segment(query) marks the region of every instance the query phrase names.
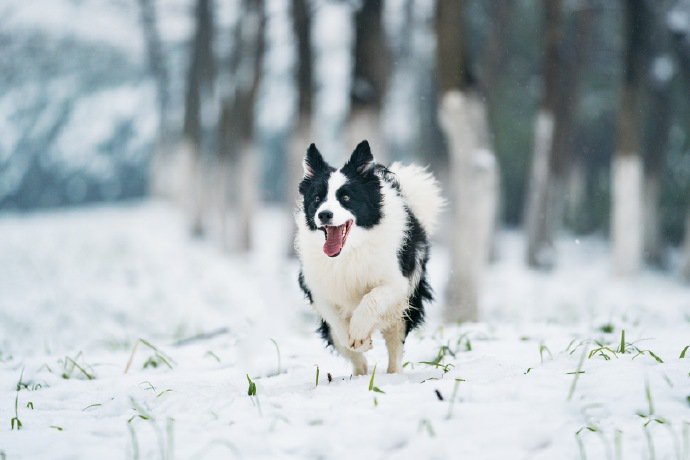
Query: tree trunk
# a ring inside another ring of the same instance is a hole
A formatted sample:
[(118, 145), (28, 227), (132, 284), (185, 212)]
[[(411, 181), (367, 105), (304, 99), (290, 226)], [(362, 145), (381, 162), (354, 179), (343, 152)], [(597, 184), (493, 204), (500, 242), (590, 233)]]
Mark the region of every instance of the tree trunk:
[(149, 70), (155, 81), (158, 107), (158, 132), (151, 163), (150, 182), (152, 195), (173, 198), (174, 183), (172, 181), (174, 158), (172, 154), (172, 132), (169, 114), (170, 104), (170, 78), (158, 25), (158, 18), (155, 0), (139, 0), (140, 19), (144, 36)]
[(202, 120), (202, 115), (207, 114), (211, 111), (209, 105), (213, 99), (214, 83), (213, 32), (213, 16), (211, 0), (197, 0), (195, 13), (196, 19), (196, 29), (189, 68), (185, 101), (185, 109), (183, 131), (184, 141), (188, 147), (186, 150), (189, 157), (191, 180), (191, 189), (189, 193), (191, 197), (191, 230), (194, 235), (203, 235), (207, 230), (207, 198), (205, 189), (207, 168), (205, 163), (210, 155), (211, 149), (209, 143), (209, 128), (210, 120)]
[[(561, 46), (562, 56), (558, 77), (556, 116), (552, 149), (552, 158), (550, 162), (549, 184), (547, 193), (546, 222), (547, 241), (554, 241), (558, 232), (565, 220), (568, 180), (578, 176), (569, 176), (569, 171), (576, 166), (574, 147), (574, 135), (576, 128), (582, 78), (587, 63), (591, 41), (591, 34), (594, 10), (589, 0), (583, 0), (574, 14), (574, 19)], [(552, 263), (556, 262), (554, 250)]]
[(614, 269), (617, 274), (627, 276), (638, 274), (641, 268), (643, 247), (643, 181), (640, 134), (641, 122), (639, 98), (640, 94), (643, 68), (644, 39), (646, 31), (644, 0), (627, 0), (625, 4), (625, 59), (624, 78), (618, 118), (616, 153), (612, 164), (612, 234)]
[[(289, 213), (293, 213), (299, 195), (297, 186), (302, 176), (302, 163), (307, 147), (312, 141), (312, 123), (314, 86), (313, 79), (313, 55), (311, 35), (312, 31), (312, 14), (307, 0), (292, 0), (292, 20), (294, 32), (297, 39), (297, 73), (296, 77), (298, 98), (297, 122), (290, 141), (287, 164), (288, 178), (287, 204)], [(292, 236), (289, 240), (288, 255), (293, 258), (296, 254), (294, 244), (295, 229), (293, 225)]]
[(544, 0), (545, 54), (542, 102), (536, 119), (534, 148), (525, 214), (526, 218), (527, 248), (526, 258), (529, 266), (537, 268), (550, 268), (554, 262), (553, 236), (550, 231), (549, 214), (549, 192), (553, 182), (552, 176), (554, 169), (553, 149), (555, 136), (558, 97), (559, 69), (561, 65), (560, 48), (562, 39), (561, 0)]
[(440, 94), (439, 121), (446, 138), (450, 153), (451, 201), (451, 223), (448, 227), (452, 232), (450, 236), (451, 256), (450, 274), (446, 291), (446, 304), (444, 315), (447, 321), (476, 321), (479, 317), (481, 275), (487, 264), (491, 250), (492, 237), (496, 222), (498, 195), (498, 177), (497, 164), (491, 147), (484, 103), (475, 91), (469, 87), (474, 83), (467, 69), (462, 28), (462, 3), (457, 0), (438, 0), (436, 15), (437, 41), (436, 51)]
[(585, 207), (587, 198), (587, 181), (585, 161), (582, 157), (576, 157), (570, 166), (567, 173), (567, 188), (565, 210), (565, 222), (576, 234), (580, 234), (586, 230), (587, 226), (583, 217), (586, 211)]
[(448, 227), (453, 231), (450, 237), (451, 253), (450, 277), (447, 284), (445, 317), (449, 322), (477, 321), (479, 317), (479, 308), (481, 277), (489, 259), (496, 222), (498, 199), (498, 170), (493, 151), (482, 148), (481, 131), (487, 127), (482, 102), (474, 95), (468, 95), (456, 90), (450, 90), (443, 95), (439, 116), (441, 126), (447, 137), (451, 158), (450, 168), (453, 187), (451, 204), (452, 224)]
[(363, 3), (355, 15), (355, 37), (353, 61), (354, 61), (350, 92), (350, 112), (348, 122), (348, 143), (352, 147), (364, 139), (368, 140), (378, 161), (385, 163), (387, 158), (386, 148), (384, 144), (382, 134), (381, 113), (383, 106), (390, 73), (389, 53), (386, 44), (386, 38), (382, 20), (383, 12), (383, 0), (369, 0)]
[(535, 129), (535, 146), (526, 212), (527, 250), (527, 264), (535, 268), (551, 268), (556, 263), (555, 240), (557, 232), (565, 220), (568, 171), (573, 165), (573, 142), (583, 69), (586, 64), (593, 13), (593, 9), (588, 1), (582, 2), (574, 15), (574, 21), (568, 33), (564, 33), (560, 1), (544, 0), (546, 37), (544, 89), (542, 103)]
[(263, 0), (243, 0), (244, 11), (237, 30), (237, 46), (235, 50), (235, 59), (231, 59), (232, 72), (235, 82), (234, 94), (223, 99), (219, 134), (220, 154), (222, 161), (222, 174), (221, 226), (223, 246), (227, 252), (246, 252), (251, 248), (253, 215), (256, 205), (258, 193), (257, 155), (255, 143), (255, 108), (262, 72), (263, 58), (265, 47), (265, 16)]
[(664, 267), (664, 261), (663, 240), (661, 234), (659, 207), (661, 192), (661, 177), (657, 174), (645, 168), (643, 184), (643, 231), (644, 235), (643, 248), (644, 260), (649, 264), (653, 266), (660, 267)]
[(685, 280), (690, 284), (690, 205), (688, 208), (685, 227), (685, 239), (683, 249), (683, 264), (682, 273)]
[(667, 53), (671, 45), (666, 24), (666, 9), (661, 7), (660, 11), (653, 9), (655, 22), (651, 28), (650, 53), (655, 56), (651, 63), (651, 70), (647, 75), (649, 98), (649, 105), (645, 119), (647, 129), (644, 141), (644, 164), (645, 168), (644, 187), (644, 256), (647, 263), (661, 268), (666, 264), (659, 209), (666, 153), (668, 149), (674, 102), (672, 91), (673, 63)]

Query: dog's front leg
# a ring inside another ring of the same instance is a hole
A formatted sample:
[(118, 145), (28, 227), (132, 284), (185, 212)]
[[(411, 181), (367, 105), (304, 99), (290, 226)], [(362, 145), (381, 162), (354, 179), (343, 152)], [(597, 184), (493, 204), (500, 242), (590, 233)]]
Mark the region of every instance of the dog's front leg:
[(332, 305), (317, 305), (316, 310), (329, 327), (332, 340), (343, 345), (347, 345), (348, 327), (346, 320), (341, 317)]
[[(366, 359), (362, 352), (367, 350), (366, 346), (356, 351), (348, 348), (348, 324), (346, 320), (342, 318), (336, 310), (331, 305), (325, 306), (316, 307), (317, 312), (321, 315), (322, 319), (328, 324), (331, 338), (334, 346), (339, 353), (350, 360), (353, 365), (353, 375), (363, 375), (367, 374), (368, 368)], [(371, 349), (371, 339), (368, 344)]]
[(391, 311), (400, 304), (400, 293), (405, 291), (405, 286), (398, 286), (394, 284), (386, 284), (373, 289), (363, 297), (359, 305), (354, 311), (351, 318), (349, 327), (348, 342), (349, 348), (358, 351), (365, 348), (371, 344), (371, 334), (383, 318), (396, 316), (396, 312)]

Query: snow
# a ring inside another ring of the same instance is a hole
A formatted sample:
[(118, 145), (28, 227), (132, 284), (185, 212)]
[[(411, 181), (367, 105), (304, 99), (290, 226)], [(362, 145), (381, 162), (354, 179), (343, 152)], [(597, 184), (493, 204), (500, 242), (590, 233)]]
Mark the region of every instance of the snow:
[(34, 29), (49, 33), (56, 37), (69, 37), (106, 44), (140, 56), (143, 55), (144, 45), (142, 35), (139, 31), (137, 10), (138, 4), (133, 1), (114, 1), (104, 2), (100, 0), (61, 1), (49, 0), (33, 0), (29, 2), (20, 0), (12, 0), (6, 4), (3, 16), (9, 19), (4, 27)]
[[(384, 375), (385, 347), (379, 336), (369, 354), (370, 365), (380, 364), (373, 384), (386, 393), (368, 391), (370, 376), (353, 378), (345, 361), (325, 349), (313, 330), (317, 324), (296, 285), (296, 263), (283, 260), (288, 217), (276, 209), (262, 210), (258, 227), (260, 247), (248, 256), (224, 256), (213, 243), (187, 239), (183, 217), (161, 203), (142, 202), (124, 206), (0, 216), (0, 455), (11, 459), (62, 458), (506, 458), (580, 458), (579, 438), (588, 458), (649, 458), (650, 441), (657, 458), (688, 458), (690, 356), (680, 360), (681, 349), (690, 343), (690, 294), (688, 288), (661, 273), (644, 272), (633, 281), (612, 278), (606, 242), (596, 238), (558, 240), (560, 267), (552, 273), (528, 271), (521, 265), (522, 235), (503, 231), (498, 242), (498, 261), (484, 274), (482, 323), (440, 326), (440, 305), (431, 306), (429, 324), (408, 338), (404, 374)], [(664, 361), (659, 363), (651, 354), (605, 352), (583, 360), (580, 374), (575, 374), (584, 351), (594, 349), (596, 340), (617, 351), (623, 328), (628, 349), (650, 350)], [(441, 299), (448, 263), (444, 248), (435, 247), (431, 269), (432, 281)], [(143, 343), (138, 344), (129, 372), (123, 373), (138, 337), (157, 347), (172, 369)], [(421, 362), (433, 360), (443, 344), (456, 354), (443, 357), (444, 370)], [(22, 430), (10, 430), (16, 399)], [(257, 396), (249, 397), (246, 373), (256, 382)], [(654, 417), (648, 417), (647, 387), (651, 396)], [(568, 395), (576, 375), (577, 381), (570, 401)], [(67, 356), (85, 369), (73, 368)], [(22, 390), (15, 392), (22, 371)]]
[(652, 67), (651, 72), (653, 76), (655, 81), (662, 84), (670, 81), (675, 73), (675, 67), (673, 59), (669, 55), (666, 54), (655, 57), (652, 63)]
[(686, 0), (680, 0), (669, 12), (667, 18), (667, 23), (670, 28), (677, 33), (686, 34), (690, 31), (690, 1)]

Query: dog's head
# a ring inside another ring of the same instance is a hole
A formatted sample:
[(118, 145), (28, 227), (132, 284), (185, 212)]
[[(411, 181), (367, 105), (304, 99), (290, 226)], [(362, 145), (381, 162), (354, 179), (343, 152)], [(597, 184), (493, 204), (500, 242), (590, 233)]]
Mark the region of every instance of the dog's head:
[(299, 186), (307, 228), (312, 232), (323, 232), (324, 238), (323, 252), (330, 257), (335, 257), (348, 248), (357, 246), (365, 231), (378, 224), (382, 216), (382, 202), (381, 183), (375, 172), (375, 162), (367, 141), (363, 141), (355, 149), (350, 158), (341, 169), (335, 169), (326, 162), (314, 144), (310, 145), (304, 160), (304, 176)]

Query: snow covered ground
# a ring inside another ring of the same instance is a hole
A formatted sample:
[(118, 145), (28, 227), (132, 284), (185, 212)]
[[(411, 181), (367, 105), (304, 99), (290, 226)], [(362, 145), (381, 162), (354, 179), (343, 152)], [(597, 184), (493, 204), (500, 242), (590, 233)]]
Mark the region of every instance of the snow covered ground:
[[(262, 212), (258, 251), (246, 257), (224, 256), (211, 243), (188, 240), (182, 217), (165, 205), (148, 202), (124, 206), (22, 215), (0, 215), (0, 459), (137, 458), (486, 458), (495, 459), (630, 458), (690, 459), (690, 351), (681, 359), (681, 352), (690, 342), (690, 290), (669, 276), (649, 272), (630, 282), (610, 278), (606, 244), (601, 240), (560, 241), (561, 267), (554, 273), (531, 272), (521, 266), (521, 238), (513, 232), (500, 235), (499, 260), (486, 274), (483, 323), (440, 327), (440, 305), (430, 308), (430, 322), (407, 340), (405, 374), (352, 377), (347, 363), (327, 350), (313, 331), (317, 323), (296, 287), (296, 263), (284, 263), (288, 217), (273, 209)], [(446, 262), (443, 251), (437, 247), (430, 272), (437, 291), (442, 291)], [(369, 355), (370, 364), (385, 368), (385, 347), (379, 337)], [(248, 375), (256, 385), (256, 396), (248, 396)]]

